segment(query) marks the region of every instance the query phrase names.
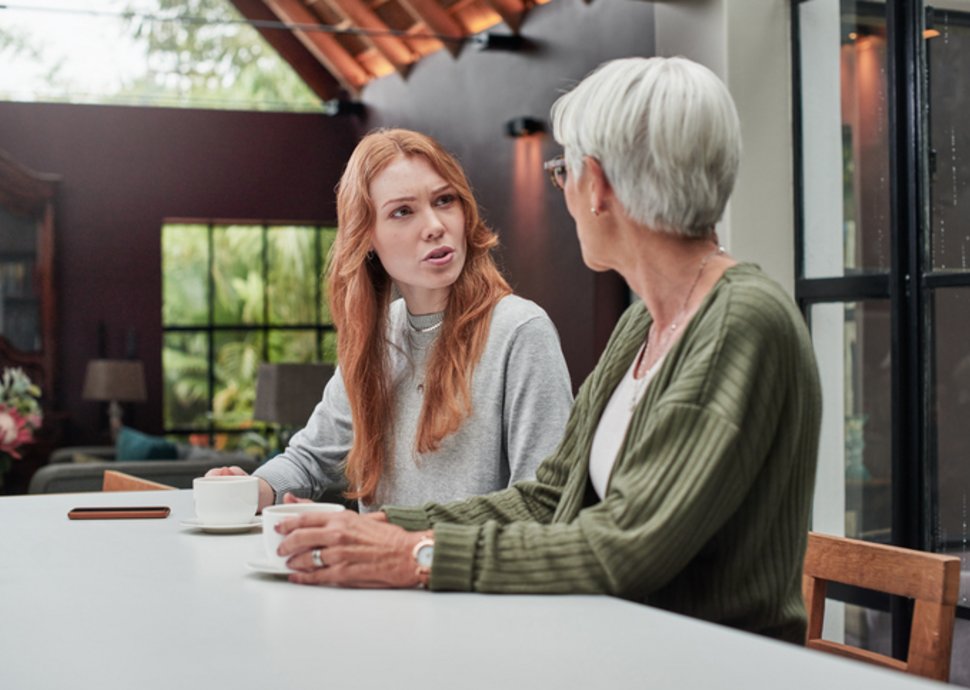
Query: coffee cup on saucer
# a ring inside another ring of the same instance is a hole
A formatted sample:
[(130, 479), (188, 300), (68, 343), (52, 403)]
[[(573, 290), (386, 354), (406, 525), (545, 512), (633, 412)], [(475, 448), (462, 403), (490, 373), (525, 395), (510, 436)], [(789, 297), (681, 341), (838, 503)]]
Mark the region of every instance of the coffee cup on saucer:
[(339, 512), (345, 509), (344, 505), (332, 503), (292, 503), (290, 504), (278, 504), (264, 508), (262, 512), (263, 528), (263, 536), (266, 562), (273, 566), (285, 569), (288, 557), (278, 556), (277, 550), (285, 535), (277, 532), (275, 528), (278, 523), (289, 518), (310, 512)]
[(211, 527), (247, 524), (253, 521), (258, 505), (259, 479), (253, 476), (212, 476), (194, 478), (193, 483), (193, 491), (196, 514), (200, 525)]

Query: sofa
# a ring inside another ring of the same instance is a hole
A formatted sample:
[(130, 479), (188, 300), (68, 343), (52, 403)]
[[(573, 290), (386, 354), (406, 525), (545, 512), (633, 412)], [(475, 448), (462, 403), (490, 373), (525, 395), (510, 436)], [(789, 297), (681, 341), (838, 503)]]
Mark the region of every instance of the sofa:
[[(258, 459), (246, 453), (215, 450), (168, 442), (148, 446), (144, 443), (126, 446), (119, 434), (119, 443), (113, 446), (82, 446), (61, 448), (52, 452), (49, 463), (36, 471), (29, 484), (28, 493), (60, 493), (101, 491), (104, 469), (111, 469), (179, 488), (192, 488), (192, 480), (215, 467), (235, 465), (250, 473), (257, 468)], [(145, 459), (131, 459), (139, 448), (145, 449)], [(127, 438), (137, 438), (140, 442), (149, 437), (128, 433)], [(123, 451), (124, 460), (117, 459), (119, 450)]]

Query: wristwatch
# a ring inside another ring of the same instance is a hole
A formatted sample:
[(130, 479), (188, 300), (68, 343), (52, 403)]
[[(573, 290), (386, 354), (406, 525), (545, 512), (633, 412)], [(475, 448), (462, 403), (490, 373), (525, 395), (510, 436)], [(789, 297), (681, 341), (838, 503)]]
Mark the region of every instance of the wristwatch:
[(434, 544), (434, 540), (432, 536), (427, 536), (419, 540), (414, 547), (412, 553), (416, 566), (416, 574), (419, 579), (421, 587), (427, 587), (430, 577), (431, 567), (433, 560)]

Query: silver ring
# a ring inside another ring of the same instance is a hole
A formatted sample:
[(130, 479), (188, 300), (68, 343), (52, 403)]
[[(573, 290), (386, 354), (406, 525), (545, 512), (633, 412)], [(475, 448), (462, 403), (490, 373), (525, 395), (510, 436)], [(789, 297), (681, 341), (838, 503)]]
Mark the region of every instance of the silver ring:
[(311, 555), (312, 561), (316, 568), (324, 568), (324, 563), (321, 557), (321, 548), (317, 548), (312, 550)]

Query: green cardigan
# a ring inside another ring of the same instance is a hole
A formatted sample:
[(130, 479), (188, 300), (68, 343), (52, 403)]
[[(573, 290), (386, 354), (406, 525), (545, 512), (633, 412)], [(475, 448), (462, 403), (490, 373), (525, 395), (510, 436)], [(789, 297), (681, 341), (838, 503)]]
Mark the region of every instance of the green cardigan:
[(803, 318), (788, 295), (754, 265), (740, 264), (729, 269), (709, 293), (666, 358), (634, 414), (602, 500), (591, 490), (588, 467), (591, 445), (602, 410), (644, 340), (651, 319), (642, 302), (632, 305), (620, 320), (597, 367), (583, 385), (574, 404), (562, 444), (538, 468), (536, 481), (520, 482), (505, 490), (464, 501), (411, 508), (386, 507), (389, 520), (410, 530), (434, 528), (436, 542), (430, 589), (509, 593), (604, 593), (801, 644), (804, 636), (805, 614), (800, 585), (818, 448), (821, 410), (820, 386), (811, 343)]

